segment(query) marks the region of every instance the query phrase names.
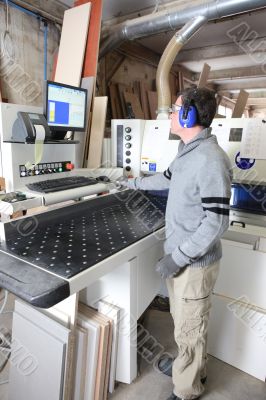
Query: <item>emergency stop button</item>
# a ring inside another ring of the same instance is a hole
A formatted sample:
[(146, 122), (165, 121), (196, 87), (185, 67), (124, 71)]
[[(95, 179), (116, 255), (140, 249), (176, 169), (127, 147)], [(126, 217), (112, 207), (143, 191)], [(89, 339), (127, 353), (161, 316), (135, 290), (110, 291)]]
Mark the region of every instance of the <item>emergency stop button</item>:
[(67, 163), (66, 166), (66, 170), (70, 170), (69, 171), (74, 169), (74, 164), (70, 163)]

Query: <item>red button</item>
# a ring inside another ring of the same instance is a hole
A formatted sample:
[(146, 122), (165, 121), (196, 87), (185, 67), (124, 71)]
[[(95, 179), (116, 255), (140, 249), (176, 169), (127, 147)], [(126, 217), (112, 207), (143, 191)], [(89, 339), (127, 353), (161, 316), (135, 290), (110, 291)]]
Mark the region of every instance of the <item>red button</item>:
[(75, 169), (74, 168), (74, 164), (70, 163), (67, 163), (66, 165), (66, 169), (69, 170)]

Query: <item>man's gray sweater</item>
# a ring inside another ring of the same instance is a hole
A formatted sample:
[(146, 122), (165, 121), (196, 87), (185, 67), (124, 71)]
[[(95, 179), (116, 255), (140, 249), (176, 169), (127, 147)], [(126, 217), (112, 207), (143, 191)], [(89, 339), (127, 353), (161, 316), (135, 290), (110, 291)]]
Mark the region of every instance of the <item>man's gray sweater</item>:
[(230, 162), (226, 154), (220, 147), (215, 136), (211, 134), (211, 127), (202, 131), (192, 140), (186, 144), (182, 141), (180, 142), (177, 156), (165, 172), (151, 177), (135, 178), (134, 183), (136, 189), (147, 190), (160, 190), (169, 189), (169, 193), (166, 211), (166, 230), (165, 253), (171, 254), (176, 264), (181, 267), (188, 266), (202, 267), (216, 262), (222, 255), (220, 239), (228, 227), (229, 219), (229, 209), (232, 175)]

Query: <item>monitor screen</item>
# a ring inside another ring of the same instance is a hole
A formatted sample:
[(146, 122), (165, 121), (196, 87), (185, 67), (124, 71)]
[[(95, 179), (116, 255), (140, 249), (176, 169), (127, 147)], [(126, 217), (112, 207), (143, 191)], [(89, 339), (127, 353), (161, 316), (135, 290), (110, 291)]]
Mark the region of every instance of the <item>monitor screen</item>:
[(80, 131), (85, 130), (86, 117), (87, 90), (50, 81), (47, 81), (45, 105), (45, 114), (48, 124), (52, 130), (63, 131), (71, 130)]

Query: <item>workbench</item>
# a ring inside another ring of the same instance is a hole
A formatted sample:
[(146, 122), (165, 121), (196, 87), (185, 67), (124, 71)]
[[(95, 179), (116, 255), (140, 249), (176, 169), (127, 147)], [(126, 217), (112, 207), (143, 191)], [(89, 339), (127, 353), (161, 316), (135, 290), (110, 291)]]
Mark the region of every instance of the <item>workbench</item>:
[(143, 192), (126, 190), (115, 194), (99, 197), (22, 219), (2, 224), (2, 242), (0, 250), (0, 286), (6, 289), (34, 306), (46, 308), (52, 306), (72, 294), (83, 289), (91, 282), (89, 276), (93, 275), (98, 265), (102, 267), (110, 257), (115, 258), (127, 249), (164, 226), (164, 213), (166, 205), (166, 198), (154, 196)]
[[(0, 252), (0, 285), (27, 303), (16, 301), (13, 323), (13, 338), (27, 349), (29, 354), (33, 354), (38, 363), (37, 372), (25, 377), (19, 373), (16, 365), (11, 364), (10, 373), (10, 400), (32, 400), (36, 400), (38, 390), (38, 400), (46, 400), (49, 393), (49, 400), (71, 400), (71, 368), (67, 361), (73, 357), (73, 347), (72, 341), (78, 316), (78, 301), (95, 307), (97, 300), (104, 298), (121, 309), (120, 332), (118, 346), (116, 380), (125, 383), (131, 383), (137, 376), (137, 321), (158, 293), (162, 282), (154, 267), (163, 254), (164, 232), (164, 217), (167, 198), (138, 191), (126, 190), (114, 194), (106, 195), (10, 222), (2, 224), (2, 242)], [(51, 383), (48, 388), (45, 378), (48, 365), (51, 370)], [(55, 346), (53, 351), (46, 351), (51, 345)], [(31, 338), (30, 332), (35, 332)]]

